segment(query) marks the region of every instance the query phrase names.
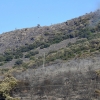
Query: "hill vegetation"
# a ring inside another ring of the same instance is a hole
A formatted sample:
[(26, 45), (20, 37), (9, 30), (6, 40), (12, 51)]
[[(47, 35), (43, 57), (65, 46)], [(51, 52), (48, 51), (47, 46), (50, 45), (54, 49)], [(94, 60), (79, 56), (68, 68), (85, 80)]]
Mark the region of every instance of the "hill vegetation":
[(13, 51), (11, 50), (7, 50), (2, 54), (0, 56), (0, 63), (1, 61), (0, 65), (2, 66), (3, 64), (8, 62), (14, 59), (19, 59), (15, 62), (16, 67), (17, 65), (20, 66), (18, 65), (24, 66), (22, 65), (26, 66), (25, 65), (21, 59), (21, 58), (25, 57), (23, 58), (29, 58), (30, 60), (29, 65), (30, 65), (30, 61), (32, 65), (30, 66), (40, 66), (43, 62), (43, 60), (42, 56), (40, 56), (37, 58), (36, 59), (35, 55), (39, 54), (39, 50), (34, 50), (37, 48), (44, 49), (42, 48), (47, 48), (51, 45), (56, 43), (56, 44), (66, 39), (77, 38), (77, 39), (76, 43), (69, 43), (66, 47), (56, 51), (49, 51), (47, 55), (46, 53), (46, 63), (52, 62), (53, 61), (57, 59), (67, 60), (74, 57), (79, 57), (85, 54), (88, 55), (92, 55), (90, 54), (96, 53), (98, 52), (99, 54), (100, 49), (99, 51), (100, 45), (100, 37), (99, 39), (100, 35), (99, 30), (100, 25), (99, 23), (93, 28), (91, 28), (87, 27), (83, 29), (80, 28), (77, 33), (71, 34), (65, 34), (65, 35), (62, 33), (54, 35), (52, 39), (48, 39), (48, 40), (44, 42), (40, 41), (36, 41), (32, 44), (26, 45), (27, 46), (22, 46), (17, 49)]
[[(13, 98), (12, 98), (10, 94), (10, 93), (17, 83), (17, 79), (26, 86), (28, 85), (29, 86), (27, 89), (25, 88), (19, 91), (31, 91), (31, 97), (34, 93), (34, 99), (37, 95), (42, 95), (39, 97), (43, 97), (45, 95), (51, 96), (54, 93), (55, 97), (64, 98), (62, 99), (50, 99), (53, 100), (63, 100), (67, 96), (71, 98), (70, 100), (73, 100), (73, 98), (76, 98), (75, 100), (90, 100), (87, 98), (91, 98), (91, 100), (94, 100), (95, 96), (93, 95), (97, 94), (99, 98), (100, 92), (100, 88), (98, 84), (100, 80), (99, 78), (100, 76), (100, 71), (99, 69), (95, 70), (90, 69), (94, 66), (94, 69), (98, 67), (97, 65), (92, 65), (92, 63), (95, 64), (94, 59), (90, 59), (92, 60), (90, 66), (89, 63), (86, 66), (88, 70), (84, 71), (85, 69), (81, 62), (80, 61), (80, 65), (82, 65), (82, 71), (78, 69), (79, 65), (74, 63), (76, 59), (80, 60), (85, 59), (89, 59), (96, 56), (96, 57), (100, 55), (100, 10), (81, 16), (78, 17), (59, 24), (48, 26), (44, 26), (42, 27), (39, 25), (33, 28), (18, 29), (13, 31), (4, 33), (0, 35), (0, 79), (2, 80), (0, 84), (0, 96), (13, 100), (17, 100)], [(14, 70), (10, 73), (15, 77), (7, 76), (5, 79), (1, 77), (11, 70)], [(57, 85), (58, 87), (44, 87), (49, 85), (53, 85), (53, 86)], [(21, 88), (19, 84), (18, 84), (16, 88)], [(34, 87), (35, 86), (37, 87), (31, 89), (29, 87), (30, 87)], [(51, 68), (51, 71), (47, 71), (49, 70), (47, 68)], [(88, 95), (84, 99), (85, 96), (88, 92)], [(41, 68), (42, 64), (45, 68)], [(67, 68), (71, 68), (72, 72)], [(79, 93), (78, 97), (74, 97)], [(58, 69), (56, 69), (56, 64), (57, 66)], [(13, 92), (17, 93), (16, 90)], [(72, 61), (71, 65), (69, 62), (71, 62)], [(77, 68), (77, 70), (74, 69)], [(94, 86), (96, 85), (97, 87)], [(85, 89), (88, 88), (87, 90)], [(45, 100), (48, 98), (44, 99)]]

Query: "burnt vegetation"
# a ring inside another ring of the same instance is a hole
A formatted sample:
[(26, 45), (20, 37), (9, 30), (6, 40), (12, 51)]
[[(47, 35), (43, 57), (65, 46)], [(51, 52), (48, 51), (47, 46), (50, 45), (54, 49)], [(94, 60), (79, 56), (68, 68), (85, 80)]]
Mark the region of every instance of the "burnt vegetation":
[[(52, 75), (47, 76), (49, 75), (43, 76), (45, 77), (41, 79), (40, 76), (36, 76), (30, 79), (30, 78), (20, 82), (19, 83), (15, 89), (12, 91), (14, 92), (13, 97), (15, 94), (20, 95), (20, 97), (24, 99), (25, 97), (27, 98), (30, 93), (31, 97), (29, 97), (29, 100), (31, 99), (42, 100), (48, 99), (51, 100), (59, 100), (57, 99), (64, 100), (62, 99), (67, 100), (81, 100), (79, 99), (84, 100), (84, 99), (87, 100), (95, 99), (99, 100), (100, 98), (100, 77), (98, 73), (96, 71), (89, 69), (88, 71), (84, 73), (80, 71), (75, 72), (71, 71), (66, 72), (66, 71), (62, 73), (63, 72), (57, 72), (54, 76)], [(23, 84), (23, 86), (20, 86), (20, 84)], [(19, 94), (20, 92), (21, 94), (21, 95)]]
[[(52, 71), (50, 72), (53, 72), (56, 68), (54, 64), (57, 64), (61, 67), (59, 64), (64, 63), (69, 61), (70, 62), (73, 58), (74, 60), (79, 59), (85, 59), (96, 56), (96, 57), (100, 55), (100, 10), (95, 11), (97, 12), (92, 12), (90, 13), (59, 24), (48, 26), (44, 26), (42, 27), (38, 24), (36, 27), (32, 28), (18, 29), (14, 31), (4, 33), (0, 35), (0, 75), (7, 74), (5, 73), (12, 70), (16, 70), (11, 72), (15, 78), (16, 77), (19, 81), (19, 84), (11, 91), (14, 97), (17, 93), (17, 96), (22, 97), (22, 100), (25, 100), (25, 97), (30, 97), (28, 98), (26, 100), (80, 100), (99, 100), (100, 98), (100, 73), (99, 69), (97, 70), (93, 70), (90, 68), (94, 67), (98, 67), (96, 65), (94, 66), (91, 65), (88, 70), (84, 71), (79, 69), (72, 71), (67, 69), (67, 67), (71, 68), (73, 64), (69, 66), (65, 65), (64, 69), (58, 69), (53, 73), (46, 73), (47, 71), (46, 66), (48, 69), (48, 66), (52, 65), (51, 67)], [(84, 62), (80, 64), (83, 64), (81, 68), (84, 69)], [(41, 68), (43, 64), (45, 68)], [(30, 70), (34, 71), (35, 72), (28, 71)], [(94, 62), (94, 64), (98, 64), (96, 63)], [(21, 72), (19, 70), (20, 68)]]

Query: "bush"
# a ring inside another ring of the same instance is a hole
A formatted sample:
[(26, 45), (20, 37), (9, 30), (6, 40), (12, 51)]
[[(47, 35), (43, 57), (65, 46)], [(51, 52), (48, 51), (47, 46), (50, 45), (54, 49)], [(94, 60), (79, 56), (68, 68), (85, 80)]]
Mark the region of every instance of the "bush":
[(35, 58), (36, 57), (32, 56), (31, 55), (30, 60), (35, 60)]
[(32, 51), (28, 52), (25, 56), (25, 58), (30, 58), (30, 57), (35, 55), (39, 53), (39, 51)]
[(40, 46), (40, 49), (46, 48), (50, 46), (50, 44), (48, 43), (42, 43), (44, 44)]
[(23, 53), (21, 52), (16, 52), (14, 56), (15, 59), (22, 58), (23, 57)]
[(13, 55), (6, 55), (5, 57), (5, 61), (11, 61), (13, 59)]
[(46, 36), (48, 36), (50, 34), (47, 32), (43, 34)]
[(58, 35), (54, 37), (51, 41), (52, 45), (54, 43), (58, 43), (62, 41), (63, 39), (64, 38), (60, 35)]
[(0, 62), (4, 61), (5, 59), (3, 55), (0, 55)]
[(30, 51), (29, 54), (33, 56), (39, 53), (39, 51)]
[(88, 38), (92, 36), (92, 32), (87, 28), (85, 29), (80, 30), (79, 35), (80, 38)]
[(26, 46), (27, 47), (22, 47), (18, 49), (22, 52), (26, 52), (29, 51), (28, 47)]
[(0, 66), (4, 65), (2, 64), (4, 63), (0, 63)]
[(19, 59), (15, 62), (15, 65), (21, 65), (23, 62), (23, 60)]
[(26, 58), (30, 58), (31, 55), (30, 54), (26, 54), (25, 57)]

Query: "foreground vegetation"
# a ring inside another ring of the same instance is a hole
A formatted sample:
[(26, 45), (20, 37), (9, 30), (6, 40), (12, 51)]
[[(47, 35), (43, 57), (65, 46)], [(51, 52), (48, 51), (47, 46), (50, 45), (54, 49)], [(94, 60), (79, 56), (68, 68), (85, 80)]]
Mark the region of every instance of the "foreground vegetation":
[(0, 98), (8, 100), (20, 100), (18, 98), (14, 98), (10, 96), (11, 94), (12, 89), (16, 86), (18, 81), (12, 76), (11, 75), (7, 75), (4, 80), (0, 83), (0, 95), (1, 97)]

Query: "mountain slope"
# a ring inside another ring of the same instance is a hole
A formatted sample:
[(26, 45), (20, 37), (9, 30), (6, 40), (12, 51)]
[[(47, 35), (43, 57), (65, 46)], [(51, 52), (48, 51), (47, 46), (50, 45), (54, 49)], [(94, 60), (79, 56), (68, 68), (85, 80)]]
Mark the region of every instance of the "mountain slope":
[(92, 13), (92, 12), (83, 16), (78, 17), (63, 23), (49, 26), (40, 27), (36, 26), (38, 27), (28, 28), (22, 29), (18, 29), (14, 31), (4, 33), (0, 35), (0, 51), (1, 53), (7, 49), (11, 48), (15, 49), (13, 48), (19, 48), (17, 47), (24, 46), (26, 44), (30, 44), (34, 42), (34, 41), (38, 39), (43, 38), (42, 40), (46, 41), (49, 38), (54, 38), (52, 37), (56, 34), (64, 33), (62, 34), (66, 33), (64, 34), (73, 34), (79, 30), (81, 28), (85, 28), (87, 26), (93, 26), (97, 24), (100, 19), (100, 15), (99, 17), (100, 12), (99, 10), (97, 11)]
[(0, 37), (0, 80), (1, 82), (5, 75), (9, 77), (10, 75), (14, 76), (17, 79), (19, 83), (13, 90), (13, 97), (17, 97), (22, 99), (23, 100), (33, 100), (31, 99), (38, 100), (42, 99), (45, 100), (68, 100), (66, 99), (73, 100), (100, 100), (100, 66), (100, 14), (100, 10), (95, 11), (97, 12), (92, 12), (88, 14), (73, 19), (62, 23), (49, 26), (45, 26), (43, 27), (39, 26), (32, 28), (27, 28), (13, 31), (1, 34)]
[[(0, 59), (0, 65), (4, 67), (10, 66), (14, 66), (14, 64), (19, 66), (20, 65), (27, 61), (27, 62), (29, 65), (30, 66), (37, 66), (41, 65), (43, 61), (42, 57), (44, 52), (46, 53), (46, 55), (47, 63), (48, 63), (57, 59), (60, 59), (65, 60), (63, 53), (61, 53), (62, 55), (58, 57), (53, 57), (57, 52), (61, 52), (61, 51), (65, 53), (67, 48), (69, 48), (73, 53), (71, 52), (71, 55), (65, 58), (71, 58), (79, 55), (81, 53), (79, 49), (77, 49), (79, 54), (77, 55), (77, 52), (74, 52), (72, 46), (73, 47), (75, 48), (80, 45), (82, 46), (81, 43), (86, 44), (87, 47), (84, 47), (86, 52), (92, 51), (94, 50), (91, 50), (94, 45), (97, 45), (95, 48), (96, 48), (94, 51), (98, 51), (96, 49), (100, 49), (99, 48), (98, 44), (95, 42), (98, 42), (100, 35), (99, 37), (100, 28), (99, 30), (100, 24), (99, 26), (100, 14), (100, 10), (95, 11), (97, 12), (92, 12), (88, 14), (81, 16), (77, 18), (72, 19), (62, 23), (49, 26), (45, 26), (43, 27), (39, 26), (31, 28), (20, 29), (13, 31), (1, 34), (0, 37), (0, 54), (1, 52)], [(91, 41), (95, 41), (93, 46), (91, 42)], [(77, 41), (81, 42), (79, 43), (81, 44), (77, 44)], [(97, 39), (98, 40), (93, 40), (93, 39)], [(86, 42), (88, 43), (88, 45), (85, 43)], [(66, 45), (67, 46), (69, 47), (66, 48)], [(61, 48), (65, 48), (65, 50), (63, 49)], [(91, 46), (89, 44), (90, 42)], [(81, 52), (85, 53), (83, 51)], [(71, 44), (74, 43), (76, 44)], [(67, 56), (66, 53), (65, 55)], [(80, 49), (82, 50), (84, 49)], [(60, 50), (61, 49), (63, 50)]]

